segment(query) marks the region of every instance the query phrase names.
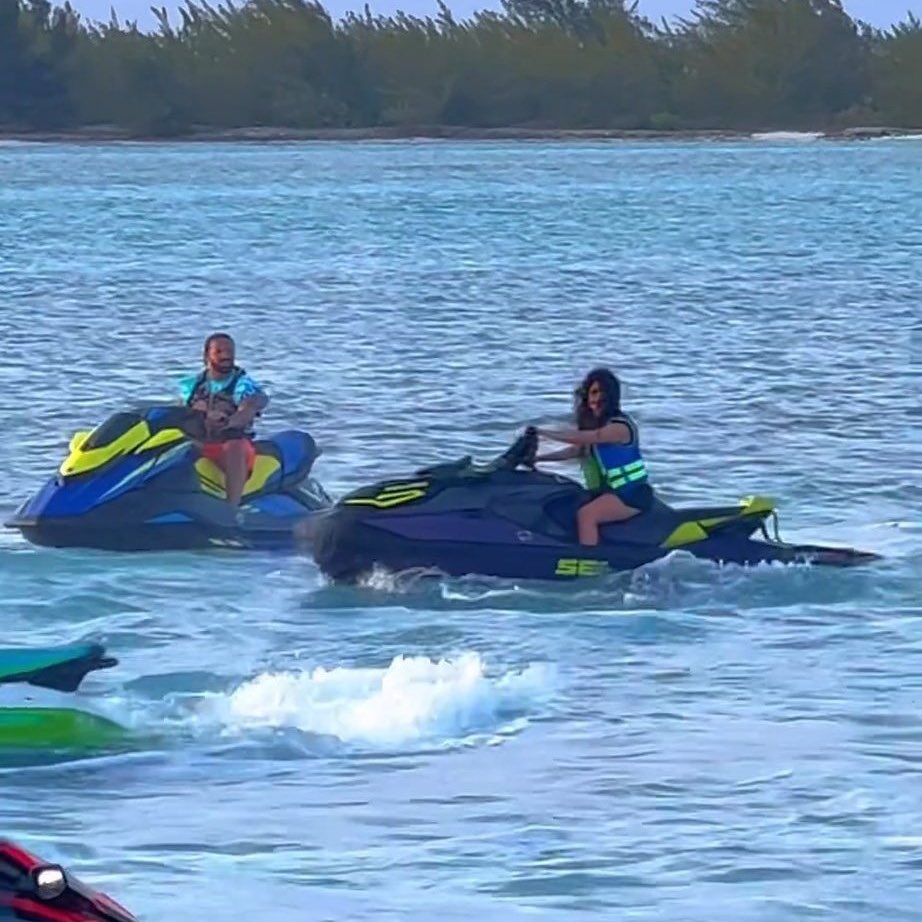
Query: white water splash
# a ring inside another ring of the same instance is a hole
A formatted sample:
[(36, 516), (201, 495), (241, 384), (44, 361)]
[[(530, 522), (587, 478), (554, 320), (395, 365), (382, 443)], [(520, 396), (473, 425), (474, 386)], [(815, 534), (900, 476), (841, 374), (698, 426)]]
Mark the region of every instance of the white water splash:
[(443, 574), (439, 569), (431, 567), (421, 567), (411, 568), (399, 571), (392, 571), (379, 565), (375, 564), (371, 573), (364, 576), (358, 583), (360, 587), (376, 591), (396, 594), (412, 591), (422, 581), (440, 578)]
[(922, 133), (916, 132), (912, 133), (885, 135), (878, 138), (871, 138), (870, 141), (885, 141), (922, 142)]
[(312, 733), (331, 736), (345, 742), (397, 747), (421, 741), (437, 742), (454, 741), (485, 730), (494, 731), (544, 701), (551, 689), (554, 674), (548, 664), (531, 664), (521, 670), (490, 677), (479, 653), (465, 652), (456, 658), (433, 661), (425, 657), (396, 657), (387, 668), (316, 668), (309, 672), (263, 673), (218, 701), (220, 720), (231, 727), (289, 727)]
[(768, 132), (759, 132), (755, 133), (751, 136), (753, 140), (764, 141), (787, 142), (801, 142), (806, 143), (822, 139), (825, 135), (821, 132), (774, 131)]

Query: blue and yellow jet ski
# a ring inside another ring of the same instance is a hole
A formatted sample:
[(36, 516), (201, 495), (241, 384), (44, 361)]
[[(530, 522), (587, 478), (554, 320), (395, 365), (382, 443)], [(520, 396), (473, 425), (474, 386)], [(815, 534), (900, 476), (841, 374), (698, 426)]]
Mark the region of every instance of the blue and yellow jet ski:
[(319, 452), (310, 434), (290, 429), (255, 442), (257, 457), (239, 510), (227, 504), (222, 471), (202, 455), (203, 420), (201, 412), (173, 404), (147, 406), (113, 415), (91, 432), (77, 432), (71, 440), (69, 453), (54, 476), (5, 523), (37, 546), (78, 547), (131, 551), (209, 548), (277, 548), (295, 545), (312, 516), (332, 504), (324, 489), (309, 475)]
[[(103, 749), (127, 742), (130, 733), (116, 723), (98, 715), (70, 708), (16, 706), (0, 708), (0, 752), (13, 748), (33, 750), (42, 749)], [(77, 644), (50, 648), (0, 648), (0, 685), (22, 684), (60, 692), (75, 692), (88, 673), (117, 665), (117, 659), (106, 655), (104, 647), (98, 644)]]
[(312, 552), (323, 573), (337, 581), (356, 581), (379, 567), (395, 572), (410, 570), (431, 570), (454, 576), (474, 574), (509, 578), (567, 580), (635, 569), (680, 549), (712, 561), (745, 565), (780, 562), (846, 567), (878, 559), (875, 554), (853, 549), (788, 543), (769, 533), (766, 523), (776, 512), (772, 500), (754, 495), (733, 506), (675, 508), (657, 499), (650, 510), (627, 521), (601, 527), (599, 546), (581, 547), (576, 532), (576, 512), (592, 495), (570, 478), (533, 469), (538, 437), (531, 428), (506, 452), (490, 464), (478, 466), (469, 457), (423, 469), (410, 476), (380, 482), (358, 489), (344, 497), (316, 524)]

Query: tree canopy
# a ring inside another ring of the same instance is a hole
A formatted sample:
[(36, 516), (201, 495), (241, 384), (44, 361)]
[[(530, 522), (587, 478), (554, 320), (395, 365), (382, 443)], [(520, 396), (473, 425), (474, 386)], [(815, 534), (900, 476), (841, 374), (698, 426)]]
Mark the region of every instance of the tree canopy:
[(503, 0), (502, 9), (459, 20), (440, 2), (438, 16), (374, 15), (367, 7), (338, 21), (313, 0), (250, 0), (213, 6), (205, 0), (188, 0), (172, 20), (164, 8), (156, 11), (159, 28), (146, 32), (132, 22), (86, 23), (68, 3), (55, 8), (49, 0), (0, 0), (0, 126), (25, 129), (113, 126), (141, 136), (171, 136), (202, 128), (272, 127), (303, 128), (392, 126), (410, 131), (416, 126), (665, 129), (823, 129), (858, 124), (922, 127), (922, 23), (913, 17), (885, 32), (852, 20), (837, 0), (699, 0), (689, 17), (672, 26), (645, 19), (629, 0)]

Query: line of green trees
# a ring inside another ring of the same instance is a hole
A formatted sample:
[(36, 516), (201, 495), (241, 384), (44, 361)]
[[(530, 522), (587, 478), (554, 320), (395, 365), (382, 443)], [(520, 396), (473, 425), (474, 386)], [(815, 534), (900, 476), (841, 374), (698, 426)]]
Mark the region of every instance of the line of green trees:
[(922, 23), (913, 16), (884, 33), (850, 19), (838, 0), (699, 0), (689, 17), (673, 26), (649, 22), (629, 0), (503, 0), (502, 9), (458, 21), (444, 4), (436, 17), (373, 15), (369, 9), (337, 21), (318, 3), (307, 0), (249, 0), (241, 5), (188, 1), (173, 20), (160, 8), (158, 30), (144, 33), (133, 23), (85, 23), (69, 4), (56, 8), (47, 0), (0, 0), (0, 126), (23, 130), (112, 125), (138, 135), (171, 136), (201, 128), (429, 126), (661, 129), (826, 129), (859, 124), (922, 127)]

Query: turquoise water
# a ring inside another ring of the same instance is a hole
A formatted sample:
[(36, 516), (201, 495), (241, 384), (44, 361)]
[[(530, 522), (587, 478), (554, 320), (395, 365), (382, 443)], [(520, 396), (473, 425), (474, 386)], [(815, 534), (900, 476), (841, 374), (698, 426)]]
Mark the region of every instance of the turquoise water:
[(896, 141), (853, 146), (780, 142), (724, 144), (419, 144), (0, 146), (0, 270), (2, 306), (0, 513), (9, 514), (59, 462), (70, 434), (141, 397), (170, 397), (178, 377), (196, 369), (202, 338), (218, 326), (237, 335), (242, 363), (272, 390), (263, 428), (308, 427), (325, 450), (314, 472), (334, 495), (375, 477), (466, 453), (491, 457), (526, 423), (563, 420), (575, 381), (598, 360), (619, 369), (658, 489), (672, 502), (726, 502), (756, 491), (778, 498), (785, 537), (860, 545), (887, 558), (863, 571), (719, 568), (678, 555), (632, 575), (562, 588), (472, 579), (424, 584), (384, 574), (361, 588), (328, 587), (307, 558), (221, 554), (120, 555), (31, 549), (12, 532), (0, 536), (0, 611), (7, 645), (104, 640), (121, 665), (89, 679), (78, 701), (156, 738), (137, 752), (0, 769), (0, 830), (104, 886), (145, 920), (274, 918), (564, 920), (582, 917), (701, 920), (918, 919), (922, 764), (922, 409), (922, 144)]

